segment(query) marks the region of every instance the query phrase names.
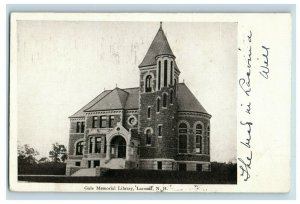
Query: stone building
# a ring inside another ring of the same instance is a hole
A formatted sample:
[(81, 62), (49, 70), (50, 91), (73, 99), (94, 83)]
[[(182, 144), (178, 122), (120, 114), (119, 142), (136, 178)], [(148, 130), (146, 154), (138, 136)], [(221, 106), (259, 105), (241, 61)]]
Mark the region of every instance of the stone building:
[(69, 156), (67, 163), (67, 175), (71, 175), (75, 171), (100, 167), (116, 169), (140, 169), (194, 171), (210, 171), (210, 121), (211, 117), (189, 89), (184, 83), (178, 83), (180, 72), (175, 60), (175, 56), (172, 51), (163, 30), (161, 25), (144, 58), (139, 66), (140, 76), (139, 87), (122, 89), (105, 90), (90, 102), (70, 117)]

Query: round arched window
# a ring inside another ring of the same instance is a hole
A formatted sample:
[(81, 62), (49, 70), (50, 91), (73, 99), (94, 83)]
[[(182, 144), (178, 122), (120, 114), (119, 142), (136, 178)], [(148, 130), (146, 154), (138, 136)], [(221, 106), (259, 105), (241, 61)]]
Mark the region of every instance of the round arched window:
[(132, 126), (136, 125), (137, 121), (137, 118), (136, 117), (132, 115), (132, 116), (129, 117), (127, 121), (127, 123), (131, 126)]

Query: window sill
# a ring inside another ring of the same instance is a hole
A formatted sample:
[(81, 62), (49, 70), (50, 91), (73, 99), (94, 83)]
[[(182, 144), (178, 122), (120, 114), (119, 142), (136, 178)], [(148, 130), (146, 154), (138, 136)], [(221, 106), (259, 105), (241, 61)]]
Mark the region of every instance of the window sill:
[(162, 136), (158, 136), (158, 138), (162, 138)]
[(153, 146), (150, 144), (146, 144), (147, 147)]

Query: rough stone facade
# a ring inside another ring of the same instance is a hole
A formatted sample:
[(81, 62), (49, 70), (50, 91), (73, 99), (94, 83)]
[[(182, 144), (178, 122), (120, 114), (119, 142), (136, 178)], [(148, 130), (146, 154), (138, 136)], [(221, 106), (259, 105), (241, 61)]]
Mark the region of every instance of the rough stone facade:
[(123, 169), (121, 168), (134, 169), (196, 171), (210, 171), (210, 116), (184, 83), (178, 83), (180, 72), (176, 64), (175, 57), (170, 47), (163, 31), (160, 27), (145, 57), (139, 67), (140, 71), (140, 78), (139, 87), (135, 88), (106, 90), (70, 117), (69, 152), (66, 175), (70, 175), (83, 169), (95, 168), (98, 175), (101, 168)]

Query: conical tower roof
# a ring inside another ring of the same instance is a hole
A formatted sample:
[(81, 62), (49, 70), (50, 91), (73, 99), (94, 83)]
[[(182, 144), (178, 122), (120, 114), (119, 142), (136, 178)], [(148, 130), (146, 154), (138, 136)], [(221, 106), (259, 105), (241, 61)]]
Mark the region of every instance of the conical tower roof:
[(165, 34), (162, 28), (162, 25), (160, 25), (160, 27), (148, 50), (142, 62), (139, 66), (139, 68), (147, 66), (156, 65), (156, 61), (155, 57), (159, 55), (170, 55), (175, 57), (171, 49)]

